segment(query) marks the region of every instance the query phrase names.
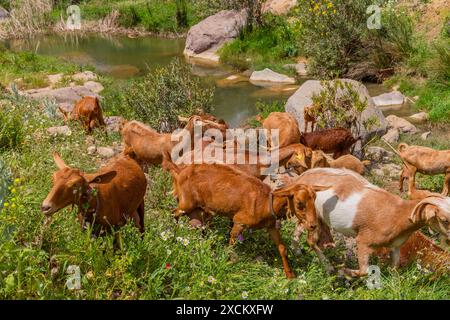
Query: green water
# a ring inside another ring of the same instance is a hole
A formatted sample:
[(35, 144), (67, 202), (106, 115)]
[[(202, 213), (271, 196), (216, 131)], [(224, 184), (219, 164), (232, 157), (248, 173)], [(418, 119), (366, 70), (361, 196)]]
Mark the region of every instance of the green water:
[[(129, 38), (125, 36), (108, 36), (95, 34), (93, 35), (68, 35), (64, 36), (50, 35), (24, 40), (11, 40), (6, 44), (11, 50), (18, 51), (30, 50), (42, 54), (57, 56), (80, 65), (90, 65), (96, 68), (98, 73), (108, 75), (116, 78), (123, 79), (140, 76), (159, 66), (166, 66), (173, 58), (179, 58), (185, 61), (182, 53), (184, 48), (185, 39), (168, 39), (153, 37)], [(263, 88), (255, 86), (247, 82), (243, 82), (236, 85), (225, 87), (215, 85), (215, 114), (229, 122), (231, 126), (241, 125), (250, 117), (258, 113), (254, 105), (258, 100), (271, 101), (276, 99), (285, 101), (292, 93), (275, 93)], [(219, 68), (192, 65), (192, 72), (201, 77), (203, 82), (210, 84), (224, 78), (233, 73), (232, 71)]]

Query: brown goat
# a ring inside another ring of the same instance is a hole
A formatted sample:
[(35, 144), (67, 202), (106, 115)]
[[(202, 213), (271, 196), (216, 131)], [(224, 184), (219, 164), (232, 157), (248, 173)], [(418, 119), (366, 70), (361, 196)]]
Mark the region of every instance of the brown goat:
[(297, 121), (291, 114), (284, 112), (273, 112), (262, 122), (263, 128), (268, 130), (268, 144), (272, 147), (277, 147), (272, 144), (271, 137), (271, 129), (279, 129), (279, 148), (285, 147), (289, 145), (299, 143), (300, 141), (300, 132)]
[(71, 168), (64, 163), (57, 152), (53, 157), (58, 169), (53, 175), (53, 187), (43, 203), (41, 209), (42, 213), (48, 216), (70, 205), (76, 205), (78, 209), (78, 218), (82, 226), (87, 222), (95, 227), (94, 231), (97, 235), (101, 230), (109, 231), (113, 227), (122, 226), (131, 218), (142, 233), (144, 230), (144, 196), (146, 191), (147, 183), (145, 176), (138, 164), (132, 159), (123, 155), (119, 155), (113, 158), (103, 167), (95, 173), (85, 173), (78, 169)]
[(321, 150), (327, 153), (333, 153), (333, 158), (336, 159), (342, 156), (350, 153), (350, 149), (354, 143), (358, 140), (354, 138), (350, 130), (343, 128), (334, 128), (308, 133), (303, 133), (300, 139), (300, 143), (314, 150)]
[[(408, 265), (417, 260), (424, 267), (429, 268), (435, 271), (441, 271), (446, 272), (450, 271), (450, 253), (435, 244), (434, 242), (419, 231), (415, 231), (400, 248), (400, 260), (399, 264), (403, 267)], [(377, 255), (385, 259), (389, 256), (389, 250), (384, 248), (377, 251)]]
[(106, 126), (102, 113), (98, 97), (86, 96), (79, 100), (75, 105), (72, 111), (69, 113), (60, 107), (59, 108), (64, 117), (65, 121), (73, 120), (80, 121), (87, 132), (90, 134), (95, 127)]
[[(140, 122), (136, 121), (127, 122), (121, 132), (124, 145), (124, 153), (133, 156), (140, 162), (152, 165), (162, 164), (162, 156), (165, 151), (171, 152), (173, 147), (179, 143), (175, 141), (171, 141), (172, 133), (159, 133), (151, 128)], [(201, 125), (203, 132), (209, 129), (218, 129), (223, 135), (228, 127), (224, 122), (214, 122), (208, 119), (213, 116), (206, 115), (208, 116), (193, 116), (187, 119), (187, 123), (184, 129), (188, 131), (191, 137), (191, 150), (194, 146), (194, 125)]]
[(405, 142), (398, 145), (398, 153), (404, 163), (403, 169), (400, 178), (399, 185), (400, 191), (403, 191), (403, 183), (406, 178), (408, 178), (408, 189), (411, 190), (415, 187), (415, 176), (417, 172), (430, 175), (445, 174), (445, 179), (442, 194), (445, 196), (449, 195), (450, 175), (450, 150), (435, 150), (431, 148), (420, 146), (408, 146)]
[(354, 171), (362, 175), (364, 174), (366, 169), (366, 165), (369, 165), (370, 161), (362, 161), (352, 155), (348, 154), (349, 155), (344, 155), (336, 159), (333, 159), (326, 155), (323, 151), (319, 150), (313, 151), (311, 168), (315, 168), (326, 167), (348, 169)]
[[(287, 279), (295, 276), (289, 265), (286, 248), (282, 240), (276, 221), (286, 216), (289, 196), (295, 197), (297, 210), (313, 210), (314, 195), (309, 188), (301, 186), (286, 193), (271, 194), (271, 188), (256, 178), (229, 166), (217, 164), (194, 164), (181, 169), (172, 162), (167, 153), (164, 158), (163, 167), (169, 170), (174, 180), (175, 187), (179, 200), (175, 214), (176, 218), (190, 213), (199, 208), (211, 214), (219, 214), (229, 217), (233, 222), (229, 244), (234, 244), (236, 238), (246, 229), (266, 228), (277, 247), (283, 262), (283, 266)], [(314, 222), (315, 212), (311, 212), (308, 216), (310, 230), (316, 229), (318, 225)]]
[(308, 123), (311, 122), (311, 132), (315, 131), (314, 130), (314, 127), (317, 119), (316, 118), (319, 113), (324, 109), (321, 105), (311, 105), (309, 106), (305, 106), (303, 113), (304, 117), (304, 132), (306, 133), (308, 130)]

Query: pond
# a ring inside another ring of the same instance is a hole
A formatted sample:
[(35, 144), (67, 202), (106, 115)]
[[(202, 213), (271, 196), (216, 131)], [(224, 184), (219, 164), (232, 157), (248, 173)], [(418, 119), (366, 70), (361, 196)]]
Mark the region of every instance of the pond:
[[(149, 37), (130, 38), (126, 36), (114, 36), (98, 34), (78, 35), (69, 34), (65, 35), (48, 35), (25, 40), (11, 40), (5, 44), (10, 49), (14, 51), (28, 50), (47, 55), (57, 56), (80, 65), (90, 65), (96, 68), (96, 72), (120, 79), (124, 79), (141, 76), (159, 66), (166, 66), (173, 58), (179, 58), (184, 61), (183, 52), (185, 39), (180, 38), (172, 39)], [(205, 84), (215, 83), (215, 115), (224, 119), (233, 127), (244, 124), (248, 118), (257, 114), (255, 105), (257, 101), (270, 102), (276, 100), (284, 102), (294, 91), (283, 91), (255, 86), (246, 81), (231, 85), (223, 85), (221, 80), (236, 72), (220, 67), (210, 67), (198, 65), (192, 65), (192, 71), (195, 75), (200, 76)], [(368, 90), (374, 95), (386, 92), (386, 88), (379, 85), (371, 85)], [(395, 110), (388, 113), (396, 113)]]

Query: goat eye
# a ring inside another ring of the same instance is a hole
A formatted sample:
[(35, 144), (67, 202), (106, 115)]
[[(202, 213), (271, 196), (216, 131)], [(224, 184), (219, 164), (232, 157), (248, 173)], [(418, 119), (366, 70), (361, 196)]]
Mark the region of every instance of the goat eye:
[(300, 203), (297, 204), (297, 208), (300, 210), (303, 210), (305, 208), (304, 204), (300, 202)]

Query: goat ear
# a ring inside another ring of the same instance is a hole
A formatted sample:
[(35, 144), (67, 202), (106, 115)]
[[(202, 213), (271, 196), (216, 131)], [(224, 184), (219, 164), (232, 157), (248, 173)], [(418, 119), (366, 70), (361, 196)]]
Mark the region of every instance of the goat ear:
[(306, 156), (304, 151), (301, 152), (296, 154), (295, 159), (299, 162), (302, 167), (307, 168), (309, 167), (307, 166), (305, 156)]
[(68, 167), (62, 159), (58, 152), (54, 152), (53, 155), (53, 159), (55, 163), (60, 170)]
[(285, 197), (291, 196), (293, 193), (298, 187), (298, 185), (294, 184), (281, 188), (272, 192), (274, 196)]
[(117, 172), (115, 171), (109, 171), (109, 172), (98, 174), (86, 174), (84, 175), (86, 180), (88, 183), (89, 184), (94, 183), (98, 184), (102, 184), (111, 182), (113, 178), (117, 175)]
[(421, 203), (423, 204), (418, 204), (414, 209), (409, 219), (412, 223), (416, 223), (421, 220), (427, 221), (436, 216), (437, 210), (439, 209), (435, 206), (427, 203)]

